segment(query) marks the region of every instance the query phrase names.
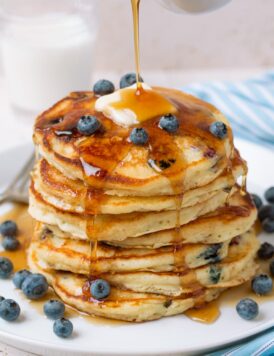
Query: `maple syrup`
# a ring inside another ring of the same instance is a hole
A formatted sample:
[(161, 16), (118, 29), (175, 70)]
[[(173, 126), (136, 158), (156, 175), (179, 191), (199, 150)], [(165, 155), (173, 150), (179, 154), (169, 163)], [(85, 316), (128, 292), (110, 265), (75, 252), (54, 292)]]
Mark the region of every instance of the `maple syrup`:
[(30, 243), (32, 236), (33, 232), (34, 224), (33, 220), (28, 213), (26, 205), (17, 204), (6, 213), (0, 217), (0, 223), (1, 223), (7, 220), (12, 220), (16, 222), (19, 229), (17, 238), (20, 242), (20, 248), (15, 251), (1, 251), (0, 256), (9, 258), (13, 263), (15, 272), (19, 270), (28, 268), (26, 251)]

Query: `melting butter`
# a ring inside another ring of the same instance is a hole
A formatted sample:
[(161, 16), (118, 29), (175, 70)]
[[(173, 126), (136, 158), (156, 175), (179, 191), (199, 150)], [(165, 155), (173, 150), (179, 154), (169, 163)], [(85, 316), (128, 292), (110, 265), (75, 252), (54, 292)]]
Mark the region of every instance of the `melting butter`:
[(170, 101), (146, 84), (142, 83), (141, 89), (137, 89), (136, 84), (130, 87), (118, 90), (111, 94), (103, 96), (98, 98), (95, 104), (95, 110), (101, 112), (120, 126), (129, 127), (137, 124), (157, 116), (176, 112), (176, 108)]

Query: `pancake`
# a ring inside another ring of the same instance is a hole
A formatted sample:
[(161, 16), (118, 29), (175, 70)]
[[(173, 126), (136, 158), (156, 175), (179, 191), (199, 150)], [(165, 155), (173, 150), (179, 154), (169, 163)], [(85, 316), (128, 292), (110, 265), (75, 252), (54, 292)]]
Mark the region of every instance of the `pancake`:
[[(249, 195), (242, 196), (238, 190), (230, 199), (227, 206), (223, 206), (228, 195), (224, 192), (219, 193), (208, 201), (195, 205), (197, 206), (181, 209), (180, 215), (182, 227), (176, 231), (167, 228), (176, 226), (176, 211), (161, 212), (155, 213), (135, 213), (120, 215), (102, 215), (96, 217), (96, 238), (114, 245), (124, 247), (147, 247), (154, 248), (180, 242), (187, 243), (220, 243), (246, 231), (251, 227), (256, 218), (256, 209)], [(87, 240), (88, 238), (86, 231), (87, 224), (85, 216), (73, 214), (64, 213), (46, 204), (39, 202), (30, 193), (30, 205), (29, 210), (31, 215), (37, 220), (47, 225), (59, 237), (67, 236)], [(146, 234), (135, 237), (126, 238), (129, 235), (138, 235), (140, 230)], [(157, 230), (157, 227), (160, 231), (153, 233), (149, 233), (149, 231)], [(222, 196), (222, 205), (217, 199)], [(219, 204), (223, 207), (218, 208)]]
[[(99, 196), (100, 201), (97, 205), (98, 192), (90, 189), (87, 195), (87, 189), (83, 182), (79, 180), (73, 180), (66, 177), (55, 168), (49, 164), (46, 160), (42, 159), (38, 163), (33, 174), (33, 185), (35, 190), (39, 192), (45, 202), (53, 206), (58, 209), (73, 213), (102, 214), (121, 214), (135, 212), (145, 212), (154, 211), (173, 210), (177, 209), (178, 201), (178, 197), (173, 195), (167, 196), (160, 195), (156, 196), (117, 196), (104, 194)], [(194, 189), (185, 192), (181, 201), (181, 208), (188, 207), (207, 200), (214, 196), (218, 191), (223, 190), (230, 191), (238, 177), (243, 174), (244, 169), (242, 162), (239, 157), (232, 162), (232, 172), (226, 171), (212, 182), (204, 186)]]
[[(67, 304), (81, 311), (91, 315), (121, 320), (139, 322), (144, 321), (155, 320), (165, 316), (169, 316), (183, 313), (188, 309), (216, 299), (224, 289), (206, 289), (201, 291), (196, 295), (183, 295), (179, 297), (170, 297), (149, 293), (138, 293), (112, 288), (110, 296), (106, 300), (99, 302), (91, 298), (89, 294), (83, 293), (83, 286), (86, 282), (86, 277), (66, 272), (58, 272), (44, 268), (39, 264), (34, 250), (30, 249), (28, 261), (32, 271), (42, 273), (46, 278), (58, 296)], [(242, 284), (253, 276), (255, 270), (246, 269), (232, 282), (231, 280), (232, 285)]]
[[(212, 262), (216, 262), (226, 257), (230, 240), (223, 243), (210, 245), (199, 244), (189, 245), (185, 245), (183, 248), (165, 247), (157, 249), (123, 249), (99, 243), (96, 252), (96, 270), (100, 273), (111, 272), (109, 273), (131, 271), (131, 272), (143, 270), (152, 271), (171, 271), (175, 269), (183, 271), (189, 268), (195, 268)], [(38, 223), (35, 234), (35, 240), (34, 244), (36, 253), (39, 259), (45, 262), (51, 268), (70, 271), (81, 274), (89, 274), (92, 264), (90, 243), (84, 241), (68, 239), (61, 239), (57, 237), (51, 232)]]
[[(132, 144), (128, 139), (131, 129), (119, 126), (99, 112), (95, 111), (94, 105), (97, 98), (92, 92), (86, 92), (72, 93), (43, 113), (36, 120), (34, 132), (34, 141), (40, 154), (44, 158), (67, 177), (84, 181), (95, 189), (104, 189), (108, 194), (119, 195), (150, 196), (180, 194), (188, 190), (208, 184), (216, 178), (230, 165), (230, 161), (234, 156), (231, 128), (224, 116), (213, 106), (194, 97), (176, 90), (160, 88), (153, 89), (172, 103), (177, 109), (176, 115), (180, 125), (178, 132), (172, 135), (161, 129), (158, 124), (158, 117), (142, 122), (142, 127), (149, 133), (150, 141), (149, 148)], [(103, 128), (98, 134), (88, 137), (81, 135), (75, 128), (79, 119), (83, 115), (95, 115), (101, 123)], [(226, 123), (228, 135), (222, 140), (214, 136), (209, 130), (210, 125), (217, 120)]]
[(50, 236), (43, 235), (43, 239), (36, 242), (32, 247), (35, 251), (37, 258), (47, 267), (56, 270), (60, 270), (87, 275), (99, 273), (100, 277), (109, 281), (111, 285), (120, 289), (169, 295), (178, 295), (191, 292), (202, 287), (225, 287), (247, 266), (254, 270), (254, 257), (258, 249), (259, 243), (252, 229), (239, 237), (236, 242), (219, 245), (187, 245), (176, 251), (172, 249), (163, 248), (152, 250), (120, 250), (107, 248), (98, 245), (97, 252), (97, 260), (93, 263), (88, 244), (78, 241), (66, 241)]

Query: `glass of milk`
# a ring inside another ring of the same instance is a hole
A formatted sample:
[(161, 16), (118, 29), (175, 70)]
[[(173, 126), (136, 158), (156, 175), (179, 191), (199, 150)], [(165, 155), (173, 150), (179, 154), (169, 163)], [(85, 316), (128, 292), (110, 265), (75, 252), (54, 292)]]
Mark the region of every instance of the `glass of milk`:
[(5, 80), (11, 103), (15, 108), (35, 114), (45, 109), (72, 91), (90, 90), (94, 56), (94, 48), (97, 31), (97, 13), (96, 0), (3, 0), (0, 6), (0, 21), (3, 25), (2, 41), (0, 49), (2, 53), (2, 57)]

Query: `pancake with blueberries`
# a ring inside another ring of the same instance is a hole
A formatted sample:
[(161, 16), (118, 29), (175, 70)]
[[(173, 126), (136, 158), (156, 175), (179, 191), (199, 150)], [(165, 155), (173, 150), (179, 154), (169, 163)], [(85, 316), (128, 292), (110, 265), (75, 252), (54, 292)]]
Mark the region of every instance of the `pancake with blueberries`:
[[(42, 159), (37, 164), (33, 173), (33, 189), (39, 193), (44, 201), (58, 209), (73, 213), (90, 214), (121, 214), (135, 212), (142, 212), (172, 210), (177, 210), (177, 199), (176, 195), (140, 196), (118, 196), (106, 194), (100, 197), (100, 204), (95, 204), (97, 211), (94, 211), (94, 199), (96, 203), (97, 195), (91, 188), (88, 195), (86, 193), (86, 187), (82, 181), (78, 180), (73, 180), (66, 177), (44, 159)], [(181, 208), (188, 207), (207, 200), (216, 194), (219, 190), (230, 191), (238, 177), (244, 173), (243, 163), (237, 152), (235, 152), (236, 156), (232, 163), (232, 173), (226, 171), (210, 183), (204, 186), (186, 191), (181, 202)]]
[[(193, 97), (176, 90), (160, 88), (154, 88), (144, 93), (153, 92), (157, 96), (168, 102), (168, 108), (174, 112), (178, 126), (176, 132), (170, 132), (161, 128), (159, 115), (150, 118), (130, 127), (121, 126), (95, 109), (97, 98), (93, 92), (84, 92), (72, 93), (37, 118), (34, 131), (34, 141), (40, 154), (51, 164), (67, 177), (84, 181), (95, 189), (102, 189), (109, 194), (118, 195), (150, 196), (179, 194), (191, 189), (208, 184), (221, 174), (227, 167), (229, 162), (234, 156), (232, 133), (228, 122), (218, 110), (211, 105)], [(88, 136), (78, 129), (77, 125), (87, 117), (92, 117), (98, 124), (94, 133)], [(144, 130), (148, 137), (144, 144), (134, 143), (134, 138), (140, 130)], [(139, 130), (136, 134), (131, 136), (132, 132), (135, 128)], [(141, 106), (146, 108), (147, 103), (143, 102)], [(130, 89), (135, 92), (135, 88)]]
[[(112, 288), (108, 297), (101, 300), (96, 300), (91, 295), (89, 291), (92, 281), (87, 281), (86, 277), (68, 272), (55, 271), (51, 269), (46, 268), (39, 263), (35, 250), (31, 248), (29, 252), (29, 265), (32, 271), (42, 273), (46, 278), (58, 296), (67, 304), (81, 311), (92, 315), (121, 320), (137, 322), (155, 320), (162, 317), (180, 314), (193, 307), (198, 307), (219, 297), (220, 293), (227, 288), (205, 288), (200, 290), (195, 293), (187, 293), (176, 297), (161, 295), (153, 293), (138, 293), (127, 290)], [(243, 283), (251, 278), (254, 274), (254, 266), (245, 269), (234, 280), (229, 283), (232, 287)]]
[[(252, 227), (256, 218), (256, 209), (243, 183), (241, 189), (237, 184), (237, 178), (247, 175), (246, 163), (234, 147), (231, 127), (221, 113), (211, 105), (177, 90), (134, 86), (115, 91), (113, 84), (105, 80), (96, 83), (94, 92), (73, 92), (36, 118), (33, 139), (40, 157), (32, 174), (29, 211), (36, 221), (36, 228), (29, 252), (29, 263), (32, 270), (43, 273), (63, 301), (87, 313), (110, 318), (133, 321), (144, 321), (181, 313), (194, 306), (199, 306), (218, 297), (223, 290), (242, 283), (252, 277), (256, 270), (255, 256), (258, 246)], [(107, 82), (109, 89), (106, 93), (104, 89)]]

